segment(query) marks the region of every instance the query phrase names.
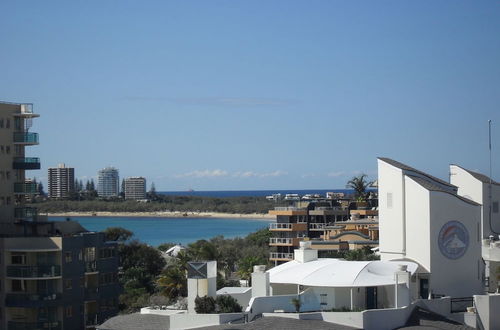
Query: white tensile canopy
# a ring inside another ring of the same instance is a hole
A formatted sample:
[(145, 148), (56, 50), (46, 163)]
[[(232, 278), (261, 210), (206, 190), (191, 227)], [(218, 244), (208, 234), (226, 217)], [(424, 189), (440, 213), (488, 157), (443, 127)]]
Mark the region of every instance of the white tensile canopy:
[(384, 286), (396, 284), (394, 273), (398, 271), (400, 265), (406, 265), (408, 270), (412, 275), (417, 270), (418, 266), (416, 263), (407, 261), (348, 261), (341, 259), (336, 259), (325, 258), (303, 263), (294, 260), (275, 267), (269, 270), (271, 284), (293, 284), (306, 286), (325, 287), (361, 287)]

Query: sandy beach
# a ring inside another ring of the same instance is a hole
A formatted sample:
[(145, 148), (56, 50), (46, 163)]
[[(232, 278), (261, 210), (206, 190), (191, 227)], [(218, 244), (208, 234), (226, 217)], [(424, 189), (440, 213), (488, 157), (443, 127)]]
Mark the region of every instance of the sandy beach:
[(256, 213), (246, 214), (223, 213), (211, 212), (64, 212), (62, 213), (48, 213), (48, 216), (75, 217), (89, 217), (93, 216), (98, 217), (153, 217), (176, 218), (180, 218), (184, 217), (189, 218), (231, 218), (272, 220), (276, 218), (275, 216), (267, 214)]

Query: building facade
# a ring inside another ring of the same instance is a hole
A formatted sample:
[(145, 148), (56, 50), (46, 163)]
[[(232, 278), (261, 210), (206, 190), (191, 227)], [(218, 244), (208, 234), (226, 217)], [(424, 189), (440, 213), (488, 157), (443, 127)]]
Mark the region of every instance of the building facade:
[(66, 167), (65, 164), (59, 164), (58, 167), (53, 167), (48, 169), (48, 198), (68, 198), (71, 192), (75, 190), (74, 184), (75, 184), (74, 168)]
[(415, 281), (417, 285), (413, 298), (425, 298), (432, 296), (468, 297), (483, 293), (484, 268), (481, 256), (481, 205), (470, 199), (459, 195), (456, 186), (406, 165), (388, 158), (378, 158), (380, 252), (381, 260), (407, 260), (419, 263), (419, 274)]
[(98, 171), (98, 184), (97, 189), (99, 197), (117, 197), (119, 194), (119, 173), (117, 169), (113, 167), (107, 167)]
[(25, 170), (40, 168), (39, 158), (25, 156), (25, 147), (38, 144), (38, 134), (30, 131), (32, 119), (37, 117), (31, 104), (0, 103), (0, 194), (0, 330), (39, 329), (59, 330), (64, 329), (89, 329), (118, 313), (118, 297), (121, 289), (117, 279), (118, 270), (117, 243), (107, 242), (103, 233), (88, 232), (75, 221), (50, 222), (46, 216), (41, 216), (34, 207), (26, 206), (25, 201), (30, 196), (37, 193), (37, 185), (25, 177)]
[(143, 177), (129, 177), (124, 180), (124, 189), (125, 199), (142, 200), (146, 199), (146, 179)]

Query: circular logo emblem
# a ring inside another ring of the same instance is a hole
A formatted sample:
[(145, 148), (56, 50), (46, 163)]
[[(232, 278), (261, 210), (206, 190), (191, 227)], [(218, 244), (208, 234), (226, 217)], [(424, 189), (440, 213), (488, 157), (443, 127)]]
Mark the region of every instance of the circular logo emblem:
[(441, 252), (444, 256), (450, 259), (457, 259), (463, 256), (465, 253), (469, 244), (469, 235), (467, 230), (463, 224), (457, 221), (449, 221), (442, 227), (439, 233), (438, 240), (438, 245)]

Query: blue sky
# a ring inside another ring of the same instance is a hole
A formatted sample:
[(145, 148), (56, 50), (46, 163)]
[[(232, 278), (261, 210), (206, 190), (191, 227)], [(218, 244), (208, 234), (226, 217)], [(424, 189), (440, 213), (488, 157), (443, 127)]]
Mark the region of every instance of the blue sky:
[(229, 190), (343, 188), (349, 178), (362, 172), (376, 178), (376, 156), (390, 157), (446, 179), (450, 162), (488, 174), (488, 119), (493, 120), (493, 177), (499, 179), (500, 151), (500, 1), (491, 1), (110, 1), (1, 1), (0, 6), (0, 101), (31, 102), (39, 115), (32, 130), (40, 133), (41, 145), (29, 148), (28, 155), (41, 157), (43, 169), (29, 173), (38, 178), (46, 178), (47, 168), (62, 162), (75, 168), (77, 177), (84, 179), (95, 176), (99, 169), (109, 165), (119, 168), (121, 177), (144, 176), (160, 190)]

